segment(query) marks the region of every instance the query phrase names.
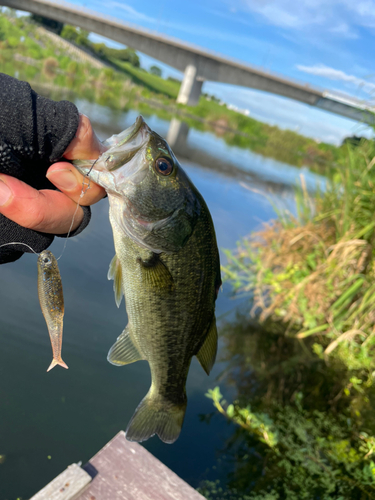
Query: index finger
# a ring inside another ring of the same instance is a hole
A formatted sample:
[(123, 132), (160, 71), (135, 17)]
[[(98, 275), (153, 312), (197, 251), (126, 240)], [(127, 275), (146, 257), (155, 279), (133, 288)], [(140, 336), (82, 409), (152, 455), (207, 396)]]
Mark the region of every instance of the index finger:
[(68, 160), (79, 159), (95, 159), (106, 149), (104, 147), (97, 137), (88, 117), (82, 114), (80, 114), (78, 127), (74, 138), (67, 148), (63, 156)]

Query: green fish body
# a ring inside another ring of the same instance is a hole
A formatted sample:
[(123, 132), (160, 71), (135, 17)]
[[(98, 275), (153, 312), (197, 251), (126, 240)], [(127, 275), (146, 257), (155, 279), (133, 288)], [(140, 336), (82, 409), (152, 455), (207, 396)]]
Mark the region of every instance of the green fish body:
[[(148, 128), (140, 116), (132, 128), (109, 140), (112, 145), (92, 167), (89, 177), (107, 189), (110, 205), (110, 221), (112, 226), (116, 254), (111, 263), (108, 277), (114, 280), (115, 299), (118, 306), (124, 293), (129, 323), (109, 352), (107, 360), (116, 365), (124, 365), (140, 360), (147, 360), (150, 366), (152, 381), (151, 388), (136, 410), (128, 426), (126, 434), (129, 440), (143, 441), (156, 434), (166, 443), (172, 443), (178, 438), (184, 418), (187, 401), (185, 386), (192, 357), (196, 355), (208, 375), (214, 363), (217, 349), (217, 333), (215, 319), (215, 302), (221, 282), (219, 257), (213, 223), (208, 209), (202, 197), (185, 174), (166, 142)], [(82, 173), (87, 173), (91, 168), (81, 163), (78, 167)]]
[(68, 367), (61, 357), (63, 327), (64, 305), (63, 291), (61, 279), (57, 261), (50, 250), (45, 250), (39, 254), (37, 263), (38, 271), (38, 293), (40, 305), (48, 328), (53, 354), (53, 360), (47, 371), (50, 371), (54, 366), (59, 365), (67, 369)]

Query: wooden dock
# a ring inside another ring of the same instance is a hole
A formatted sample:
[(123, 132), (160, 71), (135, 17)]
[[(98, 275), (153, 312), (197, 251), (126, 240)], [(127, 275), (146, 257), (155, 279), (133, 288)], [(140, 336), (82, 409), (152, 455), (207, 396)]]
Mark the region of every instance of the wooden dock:
[(86, 464), (82, 467), (76, 464), (70, 466), (29, 500), (203, 500), (205, 498), (140, 445), (126, 440), (124, 431), (121, 431), (109, 442)]

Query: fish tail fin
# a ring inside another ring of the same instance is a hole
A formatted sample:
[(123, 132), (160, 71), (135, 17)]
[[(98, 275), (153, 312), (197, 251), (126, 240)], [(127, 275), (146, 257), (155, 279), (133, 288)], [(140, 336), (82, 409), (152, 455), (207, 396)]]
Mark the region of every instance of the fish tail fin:
[(138, 406), (129, 423), (126, 432), (126, 438), (130, 441), (142, 442), (157, 434), (162, 441), (170, 444), (177, 440), (181, 431), (186, 409), (187, 401), (185, 393), (182, 404), (175, 404), (166, 400), (162, 395), (154, 395), (151, 388), (148, 393)]
[(68, 369), (68, 367), (64, 361), (63, 361), (61, 357), (57, 359), (53, 359), (48, 369), (47, 368), (47, 372), (49, 371), (57, 365), (59, 365), (63, 367), (64, 368)]

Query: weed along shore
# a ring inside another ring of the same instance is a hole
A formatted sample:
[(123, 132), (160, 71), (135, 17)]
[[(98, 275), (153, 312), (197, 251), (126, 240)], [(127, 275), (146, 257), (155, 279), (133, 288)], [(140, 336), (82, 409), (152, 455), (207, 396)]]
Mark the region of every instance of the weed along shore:
[[(297, 215), (279, 211), (277, 219), (264, 225), (262, 229), (239, 242), (236, 250), (226, 252), (227, 262), (222, 268), (225, 281), (231, 283), (235, 294), (248, 293), (251, 297), (247, 313), (234, 324), (227, 324), (224, 335), (226, 346), (225, 360), (236, 359), (225, 375), (237, 387), (237, 398), (231, 403), (226, 402), (218, 386), (207, 394), (218, 411), (237, 426), (237, 448), (232, 444), (232, 451), (248, 457), (233, 471), (229, 496), (216, 496), (218, 484), (207, 484), (203, 493), (209, 498), (265, 498), (274, 499), (285, 498), (366, 499), (375, 498), (375, 423), (373, 417), (375, 398), (375, 142), (363, 141), (358, 146), (348, 145), (346, 159), (340, 162), (324, 192), (309, 195), (303, 183), (296, 195)], [(245, 476), (261, 469), (264, 478), (256, 482), (257, 495), (235, 497), (233, 493), (246, 492)]]
[(267, 319), (281, 323), (285, 328), (285, 334), (300, 339), (312, 339), (314, 352), (322, 358), (340, 360), (349, 369), (363, 370), (363, 375), (375, 369), (375, 361), (371, 356), (375, 343), (375, 319), (373, 312), (375, 304), (374, 263), (375, 251), (375, 171), (374, 167), (375, 145), (373, 141), (365, 141), (357, 147), (347, 145), (347, 160), (342, 162), (334, 173), (332, 181), (327, 183), (327, 189), (312, 198), (303, 184), (296, 197), (297, 217), (286, 212), (280, 213), (279, 218), (241, 242), (236, 252), (227, 252), (228, 264), (223, 267), (224, 277), (232, 282), (236, 291), (252, 290), (254, 299), (251, 311), (252, 316), (257, 315), (261, 322)]

